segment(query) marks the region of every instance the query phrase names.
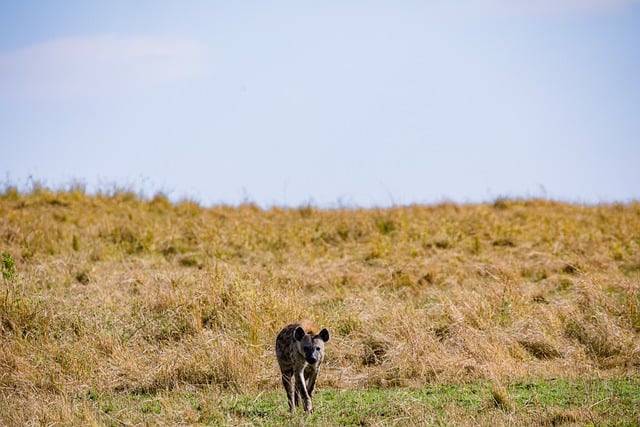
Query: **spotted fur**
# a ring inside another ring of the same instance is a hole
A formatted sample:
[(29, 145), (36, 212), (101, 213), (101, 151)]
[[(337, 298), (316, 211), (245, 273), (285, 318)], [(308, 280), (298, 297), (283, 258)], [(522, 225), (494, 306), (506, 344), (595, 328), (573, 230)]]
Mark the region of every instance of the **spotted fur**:
[(290, 411), (294, 412), (301, 398), (305, 412), (311, 413), (313, 411), (311, 398), (319, 370), (324, 358), (324, 345), (329, 339), (329, 333), (326, 328), (321, 330), (311, 320), (305, 319), (298, 323), (290, 324), (281, 330), (276, 339), (276, 354), (282, 376), (282, 382), (286, 392)]

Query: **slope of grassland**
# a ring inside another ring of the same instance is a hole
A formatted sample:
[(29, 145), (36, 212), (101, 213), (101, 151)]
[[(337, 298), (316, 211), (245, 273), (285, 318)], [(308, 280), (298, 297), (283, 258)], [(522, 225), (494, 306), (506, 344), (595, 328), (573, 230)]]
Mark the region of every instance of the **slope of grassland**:
[[(363, 210), (277, 209), (263, 210), (251, 205), (205, 209), (187, 201), (173, 206), (161, 195), (147, 202), (126, 191), (92, 197), (77, 189), (58, 193), (40, 187), (25, 195), (7, 187), (0, 196), (0, 249), (3, 253), (0, 301), (0, 425), (265, 424), (457, 424), (639, 424), (640, 384), (640, 203), (586, 206), (535, 200), (497, 200), (494, 204), (418, 206)], [(332, 332), (318, 386), (315, 415), (289, 417), (272, 347), (279, 328), (302, 317), (312, 318)]]

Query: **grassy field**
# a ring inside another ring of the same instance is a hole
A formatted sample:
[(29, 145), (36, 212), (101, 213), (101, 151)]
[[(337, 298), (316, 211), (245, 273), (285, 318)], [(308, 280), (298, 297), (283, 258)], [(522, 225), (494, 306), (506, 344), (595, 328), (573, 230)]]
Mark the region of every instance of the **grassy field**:
[[(88, 196), (80, 186), (56, 193), (38, 186), (24, 194), (8, 186), (0, 194), (0, 243), (2, 276), (0, 286), (0, 425), (533, 425), (640, 425), (640, 203), (587, 206), (538, 200), (497, 200), (490, 204), (413, 206), (384, 209), (261, 209), (252, 205), (206, 209), (187, 201), (173, 205), (161, 194), (147, 201), (126, 190)], [(309, 316), (332, 333), (314, 401), (315, 414), (289, 416), (273, 349), (276, 334), (286, 323)]]

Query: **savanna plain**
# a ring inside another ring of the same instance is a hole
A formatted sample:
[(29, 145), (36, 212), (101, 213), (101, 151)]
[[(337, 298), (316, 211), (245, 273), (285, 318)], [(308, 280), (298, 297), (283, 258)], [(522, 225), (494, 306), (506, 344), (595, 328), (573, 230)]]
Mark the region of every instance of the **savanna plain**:
[[(585, 205), (539, 200), (498, 199), (490, 203), (462, 205), (449, 203), (379, 209), (260, 208), (251, 204), (205, 208), (191, 201), (172, 203), (162, 194), (146, 199), (122, 188), (90, 195), (79, 185), (55, 191), (37, 185), (23, 193), (8, 185), (0, 191), (0, 340), (0, 425), (460, 425), (640, 425), (640, 203)], [(275, 337), (283, 325), (307, 317), (332, 332), (316, 388), (313, 414), (289, 414), (274, 353)]]

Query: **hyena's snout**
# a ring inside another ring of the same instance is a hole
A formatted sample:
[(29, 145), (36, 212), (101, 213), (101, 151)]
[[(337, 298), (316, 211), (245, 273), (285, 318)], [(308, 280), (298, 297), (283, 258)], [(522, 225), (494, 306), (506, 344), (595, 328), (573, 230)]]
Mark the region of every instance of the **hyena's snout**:
[(321, 355), (319, 350), (315, 350), (317, 351), (312, 351), (312, 352), (305, 355), (306, 362), (312, 365), (316, 363), (317, 361), (321, 359)]

